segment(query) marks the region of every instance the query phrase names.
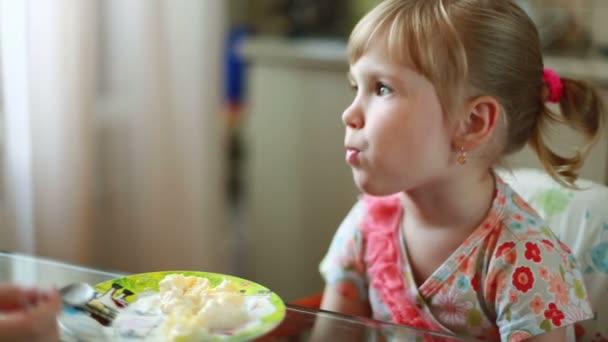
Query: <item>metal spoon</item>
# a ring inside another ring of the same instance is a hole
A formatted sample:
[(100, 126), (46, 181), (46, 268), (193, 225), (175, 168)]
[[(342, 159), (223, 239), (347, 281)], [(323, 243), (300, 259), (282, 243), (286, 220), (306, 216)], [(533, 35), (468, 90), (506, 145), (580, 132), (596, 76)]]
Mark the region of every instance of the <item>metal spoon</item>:
[(96, 297), (96, 292), (94, 288), (90, 285), (86, 283), (74, 283), (63, 287), (59, 290), (62, 297), (63, 303), (70, 306), (79, 307), (86, 305), (90, 301)]
[(118, 311), (114, 308), (110, 307), (98, 299), (96, 290), (90, 285), (86, 283), (74, 283), (63, 287), (59, 290), (64, 304), (86, 312), (90, 314), (92, 318), (96, 320), (100, 323), (105, 326), (111, 325), (112, 321), (116, 318)]

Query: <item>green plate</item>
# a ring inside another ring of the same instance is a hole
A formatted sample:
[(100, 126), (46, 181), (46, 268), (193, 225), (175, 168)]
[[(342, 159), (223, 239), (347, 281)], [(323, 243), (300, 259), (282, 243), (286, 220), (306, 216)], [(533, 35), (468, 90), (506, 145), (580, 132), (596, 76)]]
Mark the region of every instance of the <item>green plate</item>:
[[(224, 274), (192, 271), (165, 271), (131, 275), (93, 285), (98, 292), (98, 298), (106, 304), (110, 303), (120, 310), (125, 310), (141, 296), (145, 296), (158, 291), (160, 281), (166, 276), (172, 274), (180, 274), (186, 276), (194, 276), (208, 279), (212, 287), (219, 285), (224, 279), (231, 282), (245, 298), (245, 301), (252, 300), (253, 306), (247, 304), (249, 308), (254, 308), (250, 313), (251, 320), (244, 325), (231, 331), (229, 330), (214, 334), (213, 341), (246, 341), (263, 335), (274, 329), (284, 319), (286, 312), (285, 304), (278, 295), (263, 286), (248, 280)], [(134, 334), (131, 339), (128, 334), (121, 333), (118, 339), (112, 335), (118, 328), (114, 327), (119, 325), (121, 330), (125, 329), (125, 321), (121, 321), (119, 316), (111, 327), (104, 327), (85, 313), (65, 307), (59, 319), (63, 341), (90, 340), (100, 341), (107, 340), (118, 340), (122, 341), (139, 340), (153, 341), (149, 337)], [(142, 323), (134, 320), (133, 325), (140, 335)], [(127, 320), (126, 324), (132, 324)]]

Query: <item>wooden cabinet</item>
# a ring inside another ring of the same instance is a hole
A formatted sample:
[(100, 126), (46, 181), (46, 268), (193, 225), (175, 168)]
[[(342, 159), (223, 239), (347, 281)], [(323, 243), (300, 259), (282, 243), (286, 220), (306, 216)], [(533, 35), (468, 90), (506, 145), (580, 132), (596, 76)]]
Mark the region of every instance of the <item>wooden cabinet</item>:
[(347, 67), (342, 45), (334, 45), (330, 42), (323, 44), (321, 49), (316, 49), (317, 45), (293, 44), (289, 42), (268, 40), (252, 43), (243, 50), (250, 61), (248, 73), (248, 110), (246, 115), (244, 140), (247, 154), (245, 165), (245, 189), (247, 248), (247, 276), (277, 291), (286, 300), (321, 290), (323, 283), (318, 271), (318, 266), (338, 225), (356, 200), (357, 191), (353, 183), (350, 168), (346, 165), (341, 117), (342, 111), (352, 99), (352, 92), (346, 78)]

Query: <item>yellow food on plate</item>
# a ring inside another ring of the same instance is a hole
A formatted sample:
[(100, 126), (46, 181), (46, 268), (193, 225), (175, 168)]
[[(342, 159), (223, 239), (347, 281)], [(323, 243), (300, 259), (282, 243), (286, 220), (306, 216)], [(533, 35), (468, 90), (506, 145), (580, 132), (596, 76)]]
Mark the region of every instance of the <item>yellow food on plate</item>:
[(238, 289), (230, 281), (226, 280), (214, 288), (208, 279), (194, 276), (186, 276), (179, 274), (172, 274), (167, 276), (159, 283), (160, 309), (166, 318), (161, 327), (168, 339), (175, 341), (189, 341), (202, 339), (211, 332), (235, 328), (247, 322), (249, 318), (246, 308), (244, 297), (240, 294)]

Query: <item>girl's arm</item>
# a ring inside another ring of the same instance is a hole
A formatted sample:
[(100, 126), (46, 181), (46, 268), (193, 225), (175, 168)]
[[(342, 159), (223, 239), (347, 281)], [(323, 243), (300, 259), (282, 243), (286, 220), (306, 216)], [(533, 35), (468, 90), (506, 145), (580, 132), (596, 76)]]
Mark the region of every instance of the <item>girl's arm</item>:
[(525, 341), (532, 342), (566, 342), (567, 340), (566, 328), (559, 328), (550, 331), (541, 335), (535, 336)]
[[(326, 286), (323, 295), (323, 299), (321, 305), (321, 309), (330, 311), (334, 311), (347, 314), (366, 317), (370, 317), (371, 313), (371, 309), (367, 301), (362, 301), (360, 294), (344, 289), (351, 289), (356, 287), (347, 280), (334, 284)], [(331, 338), (332, 341), (339, 342), (350, 342), (363, 341), (366, 335), (364, 327), (356, 328), (351, 327), (347, 328), (336, 323), (337, 319), (328, 319), (319, 314), (316, 320), (313, 328), (310, 340), (314, 342), (326, 341)]]
[(331, 311), (358, 316), (369, 317), (371, 316), (371, 310), (368, 302), (361, 300), (365, 295), (358, 293), (357, 287), (348, 280), (344, 280), (342, 281), (325, 287), (323, 295), (323, 299), (321, 305), (321, 309)]

